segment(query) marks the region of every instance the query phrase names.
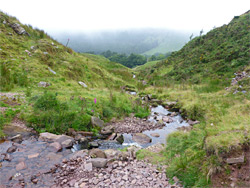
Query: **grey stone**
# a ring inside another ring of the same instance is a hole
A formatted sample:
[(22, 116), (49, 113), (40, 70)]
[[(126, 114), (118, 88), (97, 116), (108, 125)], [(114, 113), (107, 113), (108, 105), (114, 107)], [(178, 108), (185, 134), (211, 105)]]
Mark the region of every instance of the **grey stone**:
[(235, 164), (240, 163), (244, 163), (244, 160), (245, 158), (243, 154), (242, 156), (234, 158), (227, 158), (226, 162), (229, 164)]
[(103, 128), (104, 124), (104, 121), (100, 119), (97, 117), (92, 116), (91, 119), (91, 124), (94, 126), (101, 128)]
[(151, 133), (150, 135), (153, 137), (159, 137), (161, 136), (157, 133)]
[(132, 140), (141, 144), (146, 144), (151, 142), (152, 140), (150, 137), (142, 133), (136, 133), (134, 134), (133, 135)]
[(98, 142), (89, 142), (89, 147), (92, 148), (98, 148), (99, 146)]
[(69, 139), (66, 140), (61, 143), (61, 144), (63, 148), (69, 148), (73, 146), (73, 140)]
[(50, 83), (44, 82), (42, 81), (38, 83), (38, 87), (47, 87), (51, 85)]
[(17, 147), (18, 146), (13, 145), (7, 149), (7, 153), (12, 153), (16, 151)]
[(62, 147), (60, 143), (59, 142), (56, 142), (49, 144), (49, 151), (58, 152), (62, 150)]
[(101, 158), (93, 158), (91, 159), (90, 160), (90, 161), (94, 167), (100, 168), (104, 168), (107, 164), (107, 159)]
[(78, 83), (85, 88), (87, 88), (87, 85), (83, 82), (79, 81)]
[(93, 149), (92, 148), (89, 152), (89, 156), (91, 156), (93, 158), (107, 158), (107, 157), (104, 151), (101, 150), (97, 148)]

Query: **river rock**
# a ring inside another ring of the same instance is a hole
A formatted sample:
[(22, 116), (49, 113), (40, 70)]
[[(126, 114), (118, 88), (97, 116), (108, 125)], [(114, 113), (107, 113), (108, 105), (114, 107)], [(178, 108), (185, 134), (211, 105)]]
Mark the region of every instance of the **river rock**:
[(142, 133), (137, 133), (133, 134), (132, 140), (138, 143), (142, 144), (146, 144), (151, 142), (152, 140), (150, 137)]
[(3, 160), (11, 162), (10, 161), (14, 158), (12, 156), (6, 153), (5, 153), (1, 155), (5, 155), (4, 156)]
[(81, 135), (80, 139), (78, 139), (79, 144), (80, 144), (82, 149), (87, 149), (89, 144), (88, 141), (88, 139), (86, 137), (82, 136)]
[(103, 158), (93, 158), (88, 161), (91, 162), (94, 167), (100, 168), (104, 168), (107, 164), (107, 159)]
[(53, 133), (43, 132), (45, 133), (40, 133), (39, 139), (45, 141), (54, 141), (60, 138), (61, 136), (62, 135), (51, 134)]
[(164, 116), (163, 118), (163, 122), (169, 123), (173, 122), (172, 118), (168, 117), (169, 116)]
[(103, 128), (104, 124), (104, 121), (100, 119), (97, 117), (92, 116), (91, 119), (91, 124), (96, 127)]
[(106, 154), (104, 153), (105, 152), (97, 148), (93, 149), (92, 148), (89, 152), (89, 156), (91, 156), (93, 158), (107, 158)]
[(12, 153), (16, 151), (17, 147), (18, 146), (13, 145), (7, 149), (7, 153)]
[(62, 146), (61, 145), (59, 142), (55, 142), (50, 144), (49, 145), (49, 150), (54, 152), (58, 152), (62, 150)]
[(18, 135), (14, 136), (11, 138), (10, 139), (12, 142), (21, 143), (23, 139), (21, 134), (16, 134)]
[(92, 141), (94, 142), (89, 142), (88, 144), (90, 149), (91, 148), (98, 148), (99, 146), (98, 142)]
[(35, 158), (37, 158), (39, 155), (39, 153), (35, 153), (35, 154), (28, 155), (28, 159)]
[(16, 166), (16, 170), (19, 171), (24, 169), (27, 168), (26, 163), (23, 161), (19, 162)]
[(150, 135), (153, 137), (159, 137), (161, 136), (157, 133), (151, 133)]
[(69, 139), (66, 140), (61, 143), (61, 144), (63, 148), (69, 148), (73, 146), (73, 140)]

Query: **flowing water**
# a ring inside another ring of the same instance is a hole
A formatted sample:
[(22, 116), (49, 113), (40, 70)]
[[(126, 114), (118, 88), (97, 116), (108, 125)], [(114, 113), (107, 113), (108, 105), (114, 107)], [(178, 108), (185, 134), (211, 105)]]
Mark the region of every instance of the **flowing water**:
[[(46, 187), (53, 183), (53, 177), (51, 177), (51, 174), (45, 175), (47, 174), (43, 172), (48, 172), (54, 165), (60, 162), (65, 158), (69, 158), (73, 155), (75, 151), (80, 150), (81, 146), (76, 144), (70, 149), (65, 149), (62, 151), (57, 153), (51, 152), (48, 148), (49, 143), (37, 140), (37, 137), (24, 130), (18, 129), (8, 128), (6, 129), (6, 133), (11, 136), (18, 134), (22, 134), (26, 139), (20, 144), (15, 143), (17, 149), (14, 153), (10, 153), (11, 158), (12, 158), (11, 162), (4, 160), (4, 155), (1, 155), (2, 154), (6, 153), (7, 150), (13, 143), (9, 141), (4, 141), (0, 142), (0, 187), (3, 185), (8, 185), (5, 187), (13, 187), (16, 182), (17, 184), (21, 178), (26, 182), (26, 187)], [(166, 136), (174, 131), (176, 131), (178, 127), (188, 126), (187, 122), (179, 115), (171, 117), (174, 121), (171, 123), (165, 123), (164, 127), (160, 129), (150, 130), (144, 131), (143, 133), (149, 136), (152, 140), (152, 142), (145, 144), (138, 144), (132, 140), (132, 134), (123, 134), (124, 138), (123, 144), (119, 144), (118, 142), (114, 141), (100, 140), (96, 140), (99, 144), (99, 149), (116, 149), (120, 148), (121, 149), (132, 145), (136, 145), (143, 148), (159, 143), (166, 144)], [(172, 113), (161, 106), (159, 106), (151, 109), (151, 114), (148, 118), (148, 121), (155, 122), (158, 122), (154, 119), (159, 116), (166, 116)], [(39, 180), (37, 184), (33, 184), (30, 179), (31, 175), (35, 175)], [(18, 169), (18, 165), (20, 162), (24, 162), (25, 166), (22, 170)], [(150, 135), (153, 133), (158, 133), (160, 137), (154, 137)]]
[[(149, 130), (142, 132), (143, 133), (149, 136), (152, 140), (152, 142), (145, 144), (139, 144), (133, 141), (132, 138), (132, 134), (126, 134), (128, 133), (123, 134), (124, 138), (124, 140), (123, 144), (120, 144), (114, 141), (109, 141), (97, 140), (100, 145), (99, 148), (102, 149), (116, 149), (120, 148), (121, 149), (129, 146), (134, 145), (144, 148), (158, 143), (166, 144), (166, 137), (171, 133), (177, 130), (177, 128), (184, 126), (189, 126), (189, 124), (178, 114), (175, 116), (171, 117), (173, 121), (174, 122), (168, 123), (164, 123), (165, 125), (164, 127), (159, 129)], [(149, 121), (156, 123), (158, 122), (154, 119), (158, 116), (167, 116), (173, 113), (169, 111), (162, 106), (160, 105), (156, 107), (151, 109), (151, 114), (148, 118), (148, 122)], [(160, 137), (154, 137), (150, 135), (153, 133), (158, 133)]]

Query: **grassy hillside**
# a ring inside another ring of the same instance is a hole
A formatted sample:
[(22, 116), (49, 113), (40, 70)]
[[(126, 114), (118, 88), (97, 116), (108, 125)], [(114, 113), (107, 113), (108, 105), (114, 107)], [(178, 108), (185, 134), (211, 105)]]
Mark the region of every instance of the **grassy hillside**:
[[(250, 142), (250, 120), (249, 116), (250, 112), (250, 56), (249, 51), (250, 43), (250, 34), (249, 30), (250, 26), (250, 11), (240, 16), (236, 16), (229, 24), (213, 30), (203, 36), (197, 37), (188, 43), (179, 51), (173, 53), (170, 57), (151, 66), (152, 67), (137, 68), (139, 78), (148, 80), (149, 84), (154, 85), (147, 88), (146, 92), (151, 93), (155, 93), (159, 98), (173, 100), (177, 100), (183, 116), (194, 120), (198, 120), (202, 123), (193, 126), (192, 132), (176, 132), (169, 136), (167, 140), (168, 144), (165, 153), (167, 163), (169, 166), (166, 173), (171, 177), (176, 176), (182, 180), (187, 187), (205, 187), (211, 183), (210, 179), (214, 174), (219, 173), (224, 174), (225, 179), (219, 180), (225, 182), (224, 186), (230, 186), (230, 182), (233, 182), (229, 178), (232, 172), (230, 165), (226, 164), (226, 158), (232, 156), (238, 156), (244, 154), (244, 148), (249, 148)], [(239, 75), (244, 74), (236, 83), (231, 85), (232, 79), (236, 77), (235, 72)], [(237, 186), (246, 186), (243, 179), (238, 179)]]
[[(132, 77), (131, 70), (117, 63), (113, 63), (101, 56), (77, 53), (54, 40), (41, 30), (33, 29), (32, 26), (23, 25), (15, 18), (0, 12), (0, 44), (1, 77), (0, 82), (1, 88), (1, 92), (14, 92), (18, 95), (24, 95), (26, 102), (19, 101), (21, 105), (19, 106), (12, 105), (8, 98), (1, 96), (1, 107), (8, 107), (4, 114), (0, 113), (0, 127), (10, 122), (12, 117), (20, 112), (20, 117), (26, 121), (38, 131), (64, 132), (70, 127), (83, 130), (90, 130), (93, 128), (89, 126), (90, 116), (95, 115), (107, 121), (113, 117), (120, 117), (133, 112), (142, 114), (148, 110), (134, 105), (133, 98), (120, 90), (121, 86), (129, 85), (133, 86), (137, 83)], [(9, 26), (14, 23), (19, 23), (30, 35), (19, 35)], [(51, 85), (44, 88), (37, 85), (42, 81)], [(84, 82), (87, 86), (86, 88), (80, 85), (79, 81)]]

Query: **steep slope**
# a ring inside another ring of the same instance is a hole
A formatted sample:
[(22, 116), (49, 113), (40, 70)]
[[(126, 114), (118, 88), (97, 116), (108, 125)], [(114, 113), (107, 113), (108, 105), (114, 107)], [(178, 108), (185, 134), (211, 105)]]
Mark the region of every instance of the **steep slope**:
[(101, 56), (77, 53), (54, 40), (42, 31), (20, 23), (17, 19), (0, 12), (0, 49), (1, 77), (0, 82), (1, 88), (1, 92), (15, 92), (16, 95), (25, 96), (27, 103), (20, 101), (21, 106), (15, 106), (20, 102), (14, 102), (7, 96), (15, 96), (10, 94), (1, 93), (0, 99), (0, 103), (4, 110), (0, 115), (0, 128), (11, 121), (11, 117), (13, 117), (20, 112), (20, 117), (25, 120), (38, 131), (49, 131), (59, 133), (67, 131), (67, 128), (73, 128), (81, 130), (92, 130), (90, 123), (90, 116), (97, 116), (107, 121), (113, 117), (121, 117), (130, 113), (145, 110), (135, 106), (131, 97), (120, 89), (122, 86), (129, 85), (132, 87), (137, 83), (133, 78), (131, 70), (125, 67), (120, 64), (111, 62), (107, 59)]
[[(168, 176), (172, 177), (177, 176), (183, 183), (187, 187), (207, 187), (211, 182), (213, 187), (229, 187), (233, 185), (241, 187), (249, 187), (249, 181), (244, 172), (249, 169), (250, 157), (249, 159), (250, 120), (249, 116), (250, 112), (250, 56), (249, 52), (250, 42), (250, 10), (241, 16), (235, 16), (233, 20), (227, 25), (215, 29), (203, 36), (197, 37), (185, 45), (180, 51), (172, 53), (170, 57), (149, 67), (136, 68), (139, 79), (148, 81), (148, 86), (144, 92), (153, 93), (159, 98), (178, 101), (176, 107), (183, 116), (193, 120), (199, 120), (201, 124), (197, 124), (191, 127), (191, 131), (182, 131), (174, 133), (167, 138), (167, 147), (165, 153), (168, 164), (167, 172)], [(229, 161), (233, 159), (245, 158), (243, 163), (231, 165)], [(238, 169), (233, 167), (238, 164)]]
[(232, 77), (233, 73), (237, 71), (242, 70), (245, 66), (250, 64), (249, 47), (250, 47), (249, 40), (250, 36), (249, 27), (249, 12), (248, 12), (240, 16), (235, 16), (233, 20), (227, 25), (214, 29), (205, 35), (195, 38), (184, 46), (181, 50), (172, 54), (167, 60), (157, 64), (146, 71), (141, 73), (143, 76), (146, 72), (150, 81), (162, 80), (162, 78), (172, 79), (176, 81), (182, 81), (180, 80), (190, 81), (193, 83), (198, 83), (204, 80), (204, 77), (221, 78), (228, 78)]

